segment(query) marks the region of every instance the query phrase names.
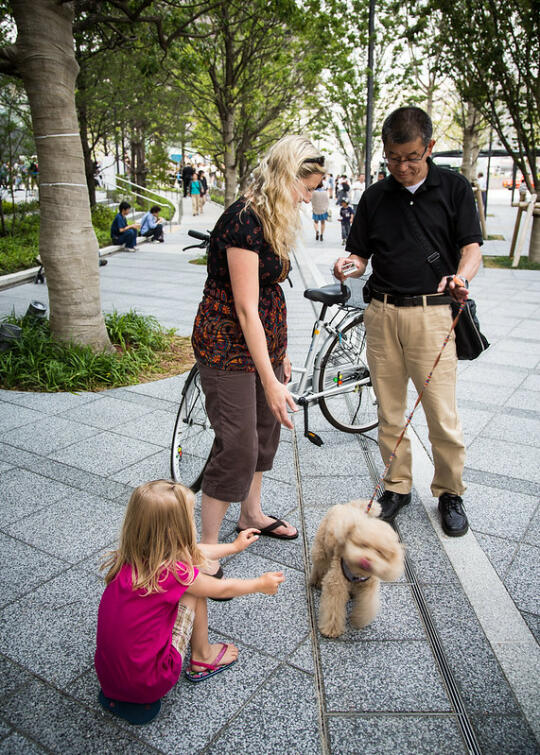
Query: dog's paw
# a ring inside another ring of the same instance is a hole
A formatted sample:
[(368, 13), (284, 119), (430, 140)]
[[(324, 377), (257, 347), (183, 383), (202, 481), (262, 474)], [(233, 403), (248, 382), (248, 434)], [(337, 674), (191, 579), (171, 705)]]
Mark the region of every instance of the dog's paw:
[(319, 624), (319, 629), (322, 635), (329, 638), (335, 638), (341, 636), (345, 631), (345, 627), (344, 623), (340, 623), (335, 621), (330, 621), (326, 622), (320, 621)]

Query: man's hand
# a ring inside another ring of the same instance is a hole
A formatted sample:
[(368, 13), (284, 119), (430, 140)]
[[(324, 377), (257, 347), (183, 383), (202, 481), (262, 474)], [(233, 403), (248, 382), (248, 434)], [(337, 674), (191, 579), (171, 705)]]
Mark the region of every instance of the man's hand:
[(460, 303), (467, 300), (470, 291), (465, 287), (464, 281), (459, 276), (456, 275), (452, 276), (446, 276), (441, 279), (437, 289), (438, 293), (448, 292), (453, 299)]
[(336, 278), (341, 281), (348, 277), (357, 277), (362, 274), (363, 271), (357, 258), (351, 255), (350, 257), (341, 257), (337, 259), (334, 265), (333, 273)]

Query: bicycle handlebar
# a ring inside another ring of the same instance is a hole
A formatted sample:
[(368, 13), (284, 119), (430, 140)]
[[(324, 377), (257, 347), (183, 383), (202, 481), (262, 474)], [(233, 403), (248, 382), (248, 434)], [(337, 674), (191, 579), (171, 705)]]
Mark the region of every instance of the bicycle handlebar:
[(205, 242), (209, 242), (210, 239), (210, 235), (193, 230), (188, 230), (188, 235), (194, 238), (201, 240)]

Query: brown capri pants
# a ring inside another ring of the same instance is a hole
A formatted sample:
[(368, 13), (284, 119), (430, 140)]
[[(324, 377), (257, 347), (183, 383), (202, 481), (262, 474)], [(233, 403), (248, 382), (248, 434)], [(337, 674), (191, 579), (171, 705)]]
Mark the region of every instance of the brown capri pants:
[[(231, 371), (207, 367), (199, 363), (201, 382), (205, 394), (207, 415), (216, 434), (209, 461), (204, 473), (202, 491), (207, 495), (226, 502), (243, 501), (247, 496), (255, 472), (271, 470), (279, 442), (281, 426), (269, 409), (261, 382), (256, 372)], [(283, 365), (274, 366), (274, 372), (280, 383), (284, 380)]]

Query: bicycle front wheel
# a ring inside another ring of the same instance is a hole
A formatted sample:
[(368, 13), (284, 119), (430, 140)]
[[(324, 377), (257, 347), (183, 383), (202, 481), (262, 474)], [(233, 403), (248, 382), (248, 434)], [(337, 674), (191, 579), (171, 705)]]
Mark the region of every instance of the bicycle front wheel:
[(182, 392), (182, 397), (174, 429), (171, 452), (171, 475), (174, 480), (181, 483), (195, 492), (201, 490), (202, 478), (211, 450), (214, 439), (214, 433), (206, 412), (204, 393), (202, 389), (198, 367), (194, 365), (187, 379)]
[[(322, 412), (328, 422), (341, 431), (348, 433), (364, 433), (378, 425), (376, 398), (370, 381), (366, 355), (366, 337), (363, 314), (360, 314), (344, 327), (330, 344), (321, 361), (318, 391), (321, 392), (341, 387), (341, 391), (333, 395), (319, 398), (319, 404)], [(365, 380), (365, 384), (355, 384), (359, 380)]]

